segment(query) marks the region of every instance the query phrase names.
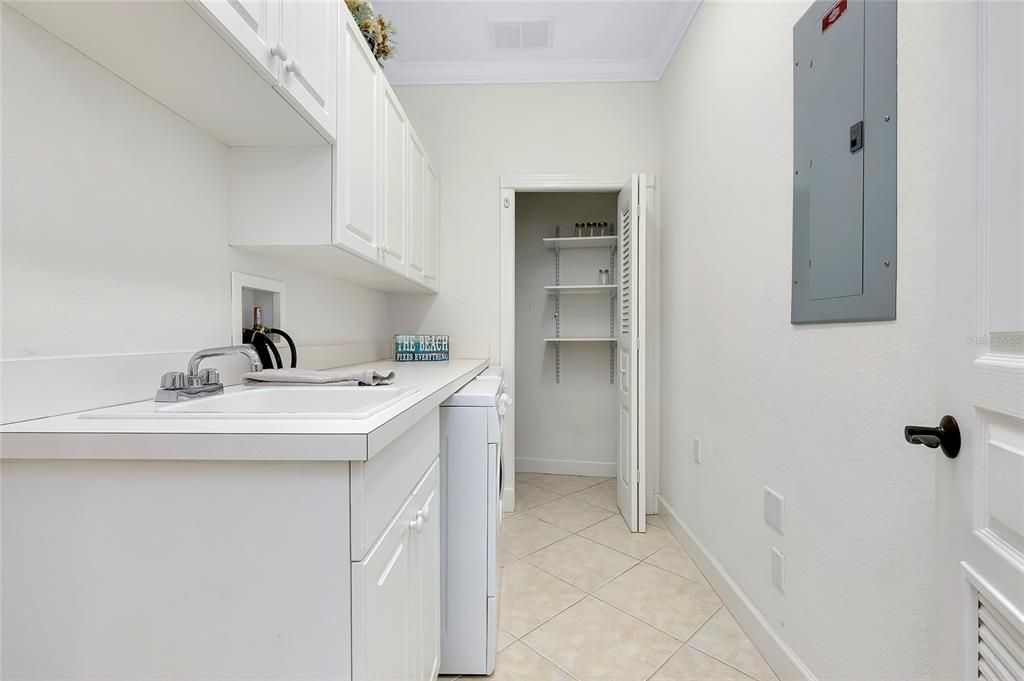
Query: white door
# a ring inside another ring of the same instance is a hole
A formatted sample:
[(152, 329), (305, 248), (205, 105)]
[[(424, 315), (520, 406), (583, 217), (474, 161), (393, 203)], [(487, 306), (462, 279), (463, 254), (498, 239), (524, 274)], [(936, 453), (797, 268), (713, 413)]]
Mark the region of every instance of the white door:
[(425, 212), (426, 204), (426, 156), (423, 146), (409, 125), (408, 159), (409, 169), (408, 189), (409, 193), (408, 209), (409, 247), (409, 277), (420, 282), (424, 281), (426, 270), (425, 260), (426, 256), (426, 237), (427, 221)]
[(642, 350), (642, 332), (646, 319), (646, 226), (647, 210), (646, 175), (632, 175), (629, 183), (620, 191), (618, 199), (619, 268), (618, 345), (619, 442), (617, 464), (617, 505), (631, 531), (645, 531), (645, 398), (645, 369)]
[(280, 74), (280, 84), (287, 98), (291, 100), (299, 111), (333, 142), (337, 134), (336, 116), (338, 75), (339, 3), (335, 0), (284, 1), (282, 23), (282, 42), (286, 50), (283, 69)]
[(938, 152), (936, 217), (939, 345), (937, 419), (949, 413), (958, 421), (963, 445), (956, 459), (924, 449), (913, 454), (935, 456), (940, 608), (935, 621), (939, 638), (935, 677), (1024, 680), (1024, 197), (1024, 2), (936, 4), (941, 30), (936, 36), (935, 72), (942, 74), (939, 100), (943, 103), (935, 138), (943, 141)]
[(276, 84), (280, 73), (280, 53), (281, 3), (277, 0), (193, 0), (190, 4), (223, 35), (229, 36), (240, 53), (251, 63), (258, 67), (258, 72), (270, 82)]
[(341, 74), (339, 81), (339, 142), (335, 145), (336, 173), (338, 184), (334, 243), (373, 262), (380, 262), (377, 237), (378, 223), (378, 166), (380, 153), (378, 130), (379, 120), (379, 69), (368, 49), (363, 37), (348, 16), (342, 23), (340, 54)]
[(408, 193), (407, 188), (408, 175), (406, 165), (407, 119), (397, 97), (386, 81), (382, 81), (382, 164), (383, 184), (381, 234), (381, 246), (384, 264), (389, 268), (404, 275), (407, 270), (406, 226)]

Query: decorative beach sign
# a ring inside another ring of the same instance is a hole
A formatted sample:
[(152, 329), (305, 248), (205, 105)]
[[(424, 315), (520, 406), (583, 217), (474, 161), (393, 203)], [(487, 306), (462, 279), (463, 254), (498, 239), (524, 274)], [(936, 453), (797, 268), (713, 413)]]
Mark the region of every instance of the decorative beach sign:
[(449, 335), (394, 335), (394, 353), (395, 361), (401, 362), (416, 361), (449, 361)]

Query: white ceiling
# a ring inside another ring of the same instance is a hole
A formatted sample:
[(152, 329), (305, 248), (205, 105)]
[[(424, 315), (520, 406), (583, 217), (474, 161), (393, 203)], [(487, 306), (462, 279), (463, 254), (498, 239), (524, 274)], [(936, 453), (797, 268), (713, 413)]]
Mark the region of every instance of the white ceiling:
[[(378, 0), (373, 3), (379, 13), (391, 20), (396, 29), (396, 57), (385, 62), (385, 73), (392, 84), (534, 83), (539, 82), (652, 81), (660, 79), (701, 0), (594, 0), (566, 2), (467, 0)], [(552, 47), (524, 49), (496, 49), (492, 43), (489, 21), (545, 19), (552, 20)]]

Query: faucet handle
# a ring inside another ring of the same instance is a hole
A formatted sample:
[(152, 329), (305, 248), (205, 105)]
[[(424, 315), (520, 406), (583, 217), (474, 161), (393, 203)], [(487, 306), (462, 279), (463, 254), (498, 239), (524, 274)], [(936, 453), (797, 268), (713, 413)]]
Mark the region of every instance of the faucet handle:
[(200, 371), (199, 375), (201, 384), (205, 386), (220, 384), (219, 370), (212, 368), (207, 368)]
[(161, 379), (160, 388), (168, 390), (179, 390), (185, 387), (185, 376), (183, 372), (177, 371), (164, 373)]

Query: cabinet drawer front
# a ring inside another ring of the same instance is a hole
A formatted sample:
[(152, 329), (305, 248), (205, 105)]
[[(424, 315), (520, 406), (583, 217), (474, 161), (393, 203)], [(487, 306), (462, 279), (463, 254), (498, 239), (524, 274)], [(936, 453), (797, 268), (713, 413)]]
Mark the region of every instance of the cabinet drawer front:
[(352, 560), (357, 561), (363, 558), (423, 477), (440, 453), (439, 411), (435, 409), (370, 459), (370, 461), (352, 464), (351, 491), (352, 504), (351, 535)]

